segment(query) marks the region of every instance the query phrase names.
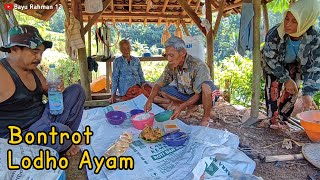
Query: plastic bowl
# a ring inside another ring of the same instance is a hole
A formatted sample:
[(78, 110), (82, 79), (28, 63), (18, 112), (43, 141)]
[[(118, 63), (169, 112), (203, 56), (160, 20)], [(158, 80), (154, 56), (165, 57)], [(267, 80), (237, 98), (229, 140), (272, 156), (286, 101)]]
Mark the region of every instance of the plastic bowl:
[(106, 112), (106, 117), (109, 123), (113, 125), (119, 125), (123, 123), (126, 118), (127, 118), (125, 113), (121, 111), (111, 111), (107, 113)]
[(184, 144), (188, 139), (189, 138), (187, 134), (183, 132), (178, 132), (174, 133), (168, 133), (170, 134), (166, 135), (163, 137), (163, 141), (169, 146), (180, 146), (184, 145)]
[(158, 122), (163, 122), (169, 120), (173, 113), (173, 111), (171, 110), (168, 110), (161, 112), (155, 115), (155, 120)]
[(131, 116), (133, 116), (137, 114), (143, 113), (144, 111), (145, 110), (138, 109), (134, 109), (130, 111)]
[(320, 142), (320, 111), (318, 110), (313, 110), (309, 111), (306, 111), (298, 114), (297, 116), (300, 120), (302, 126), (305, 130), (310, 140), (314, 142)]
[(135, 128), (139, 130), (143, 130), (147, 124), (150, 127), (152, 127), (154, 122), (154, 114), (149, 112), (150, 116), (148, 118), (141, 120), (135, 120), (138, 115), (143, 114), (145, 113), (140, 113), (135, 115), (131, 117), (132, 122)]

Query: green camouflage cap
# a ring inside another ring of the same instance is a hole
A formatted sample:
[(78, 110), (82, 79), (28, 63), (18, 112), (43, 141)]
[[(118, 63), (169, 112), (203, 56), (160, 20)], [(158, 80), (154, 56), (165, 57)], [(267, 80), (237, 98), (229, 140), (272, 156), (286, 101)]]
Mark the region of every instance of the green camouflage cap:
[(48, 41), (45, 41), (41, 36), (39, 32), (35, 27), (28, 25), (21, 25), (17, 26), (11, 27), (9, 31), (8, 44), (4, 46), (0, 47), (0, 51), (6, 52), (10, 52), (10, 48), (14, 46), (20, 46), (27, 47), (32, 49), (36, 48), (42, 44), (45, 46), (45, 49), (53, 47), (52, 46), (52, 42)]

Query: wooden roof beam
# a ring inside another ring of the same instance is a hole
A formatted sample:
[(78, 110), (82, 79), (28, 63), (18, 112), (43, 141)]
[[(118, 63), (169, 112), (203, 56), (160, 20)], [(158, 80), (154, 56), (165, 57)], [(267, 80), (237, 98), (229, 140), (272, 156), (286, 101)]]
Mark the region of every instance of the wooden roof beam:
[[(132, 9), (132, 0), (129, 0), (129, 12), (131, 15)], [(132, 21), (131, 17), (129, 17), (129, 25), (131, 25)]]
[(186, 35), (189, 36), (190, 36), (190, 34), (187, 28), (186, 24), (184, 20), (181, 20), (181, 24), (183, 28)]
[[(148, 24), (158, 24), (158, 18), (156, 19), (150, 19), (148, 20)], [(120, 23), (128, 23), (128, 19), (117, 19), (117, 22)], [(99, 22), (112, 22), (112, 21), (111, 17), (110, 19), (103, 19), (104, 20), (102, 21), (102, 19), (99, 19), (96, 21)], [(138, 23), (142, 24), (140, 23), (143, 23), (143, 21), (139, 21), (133, 18), (132, 19), (132, 24)], [(181, 20), (180, 18), (175, 18), (177, 19), (170, 19), (170, 21), (174, 21)], [(88, 20), (86, 16), (84, 17), (84, 21), (87, 21)], [(185, 23), (189, 24), (192, 22), (187, 22)], [(165, 22), (162, 22), (162, 24), (165, 24)]]
[[(114, 13), (114, 5), (113, 0), (111, 2), (111, 13)], [(114, 26), (116, 23), (115, 18), (112, 18), (112, 22)]]
[(86, 32), (90, 29), (91, 29), (92, 26), (100, 16), (103, 12), (104, 11), (105, 11), (110, 4), (112, 0), (105, 0), (103, 3), (103, 10), (99, 12), (94, 14), (94, 16), (93, 16), (85, 27), (84, 30), (84, 34), (86, 34)]
[[(182, 16), (179, 17), (179, 16), (172, 14), (174, 15), (163, 15), (147, 13), (114, 13), (104, 13), (100, 16), (103, 16), (105, 18), (124, 18), (128, 19), (129, 17), (134, 18), (144, 18), (148, 17), (153, 18), (157, 18), (161, 17), (162, 18), (173, 19), (189, 18), (189, 16), (188, 15)], [(89, 16), (92, 14), (84, 13), (82, 14), (85, 16)]]
[[(186, 11), (184, 11), (183, 10), (182, 15), (186, 15)], [(191, 8), (190, 4), (192, 0), (188, 0), (188, 3)]]
[(215, 23), (214, 29), (213, 32), (213, 39), (215, 39), (219, 28), (222, 17), (224, 12), (224, 8), (225, 6), (226, 0), (220, 0), (219, 9), (218, 15), (216, 20)]
[(178, 2), (183, 8), (187, 13), (189, 16), (194, 22), (205, 36), (206, 32), (206, 29), (205, 31), (204, 27), (201, 26), (201, 21), (199, 17), (197, 15), (191, 8), (187, 3), (185, 0), (177, 0)]
[[(197, 0), (195, 11), (197, 13), (200, 6), (200, 2), (201, 4), (200, 0)], [(191, 23), (193, 24), (193, 20)]]
[[(148, 13), (151, 8), (152, 1), (151, 0), (147, 0), (147, 4), (146, 13)], [(146, 26), (147, 22), (147, 18), (144, 18), (144, 26)]]
[[(162, 9), (161, 14), (163, 15), (165, 13), (169, 0), (164, 0), (163, 8)], [(162, 20), (162, 18), (159, 18), (158, 23), (159, 26)]]
[[(233, 4), (226, 6), (225, 5), (224, 11), (225, 11), (235, 8), (240, 7), (242, 4), (242, 2), (238, 2), (238, 3)], [(215, 9), (211, 12), (218, 12), (219, 10), (220, 9)]]

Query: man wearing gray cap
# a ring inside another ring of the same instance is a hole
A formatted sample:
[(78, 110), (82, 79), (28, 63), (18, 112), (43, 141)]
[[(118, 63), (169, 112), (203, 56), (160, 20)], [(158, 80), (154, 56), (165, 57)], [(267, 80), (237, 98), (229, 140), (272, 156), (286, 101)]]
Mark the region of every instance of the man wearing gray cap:
[[(43, 52), (48, 48), (52, 48), (52, 42), (43, 39), (35, 27), (26, 25), (10, 27), (9, 34), (9, 41), (7, 45), (0, 47), (0, 51), (8, 53), (7, 57), (0, 60), (0, 138), (9, 138), (10, 136), (7, 126), (12, 125), (20, 127), (23, 134), (29, 131), (35, 133), (42, 131), (46, 132), (50, 131), (52, 126), (55, 126), (58, 132), (64, 131), (70, 133), (74, 132), (78, 129), (81, 119), (83, 111), (83, 106), (85, 99), (84, 91), (80, 85), (72, 85), (65, 89), (62, 81), (56, 88), (63, 93), (64, 103), (64, 112), (59, 115), (51, 115), (48, 104), (42, 104), (42, 96), (48, 94), (48, 87), (47, 82), (41, 71), (37, 67), (41, 62)], [(51, 147), (61, 153), (65, 153), (68, 155), (74, 155), (79, 151), (79, 147), (72, 145), (70, 141), (61, 145), (58, 143), (53, 144), (49, 143), (45, 146)]]

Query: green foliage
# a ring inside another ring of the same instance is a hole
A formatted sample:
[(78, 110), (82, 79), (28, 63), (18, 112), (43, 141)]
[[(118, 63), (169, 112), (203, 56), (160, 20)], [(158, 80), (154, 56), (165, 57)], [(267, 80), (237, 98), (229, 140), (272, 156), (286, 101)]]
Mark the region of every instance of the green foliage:
[(19, 25), (31, 25), (37, 28), (38, 28), (39, 31), (42, 36), (43, 31), (50, 30), (49, 22), (47, 21), (43, 21), (35, 18), (31, 16), (29, 16), (16, 10), (14, 10), (14, 12), (16, 19), (17, 20)]
[(313, 98), (314, 102), (316, 103), (319, 108), (320, 105), (320, 91), (316, 93)]
[(282, 12), (281, 13), (285, 10), (288, 9), (289, 5), (289, 0), (274, 0), (269, 3), (268, 4), (268, 8), (273, 10), (274, 13), (278, 12)]
[(64, 23), (65, 15), (63, 9), (64, 8), (60, 8), (54, 15), (50, 20), (49, 23), (50, 28), (55, 32), (62, 33), (64, 32)]
[[(252, 91), (251, 87), (252, 81), (252, 60), (246, 57), (242, 57), (239, 53), (231, 56), (224, 59), (220, 64), (216, 66), (215, 71), (215, 83), (219, 83), (220, 89), (229, 92), (231, 95), (231, 104), (240, 104), (245, 106), (249, 105), (251, 101)], [(263, 87), (261, 84), (261, 88)]]
[(161, 75), (164, 69), (167, 64), (167, 62), (165, 61), (157, 62), (143, 61), (145, 62), (141, 62), (143, 73), (144, 71), (144, 76), (146, 80), (146, 81), (155, 82)]
[(57, 65), (56, 63), (58, 73), (62, 76), (63, 76), (64, 83), (65, 87), (69, 86), (69, 85), (78, 83), (79, 79), (80, 81), (80, 76), (79, 63), (72, 60), (68, 58), (64, 58), (66, 59), (61, 59), (57, 61)]

